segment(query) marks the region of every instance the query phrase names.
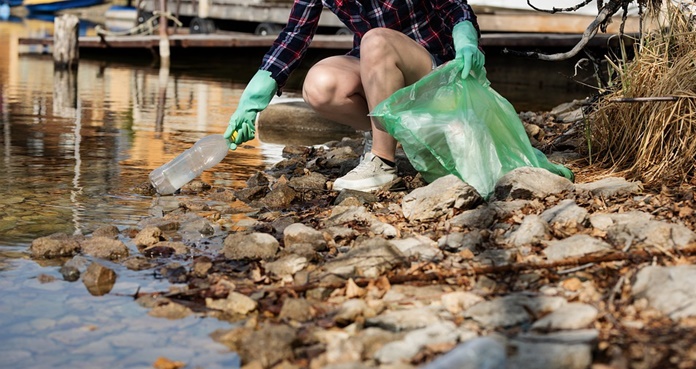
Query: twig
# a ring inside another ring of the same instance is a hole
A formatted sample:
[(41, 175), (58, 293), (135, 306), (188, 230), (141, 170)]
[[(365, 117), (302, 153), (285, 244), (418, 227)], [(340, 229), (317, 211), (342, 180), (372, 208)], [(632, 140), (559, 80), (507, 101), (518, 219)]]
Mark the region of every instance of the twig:
[(647, 97), (625, 98), (619, 98), (609, 99), (610, 102), (631, 103), (642, 102), (669, 101), (677, 101), (679, 97), (675, 96), (666, 96), (662, 97)]
[(542, 12), (553, 14), (559, 12), (568, 12), (575, 11), (591, 3), (594, 0), (584, 0), (583, 2), (572, 7), (566, 8), (557, 8), (553, 7), (553, 8), (549, 10), (545, 9), (541, 9), (536, 7), (532, 4), (531, 5), (531, 0), (527, 0), (527, 4), (533, 9), (537, 11)]
[(613, 0), (604, 6), (595, 19), (590, 24), (583, 33), (581, 40), (569, 51), (564, 53), (548, 54), (544, 54), (537, 52), (521, 52), (504, 49), (502, 53), (535, 58), (546, 61), (558, 61), (570, 59), (579, 53), (597, 33), (600, 26), (606, 23), (622, 6), (622, 2), (619, 0)]

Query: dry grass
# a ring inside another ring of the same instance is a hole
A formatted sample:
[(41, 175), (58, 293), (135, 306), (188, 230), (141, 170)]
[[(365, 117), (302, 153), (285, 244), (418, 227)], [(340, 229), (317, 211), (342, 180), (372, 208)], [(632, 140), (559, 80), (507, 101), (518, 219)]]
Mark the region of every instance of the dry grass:
[[(694, 180), (696, 152), (696, 31), (693, 23), (688, 22), (684, 14), (673, 7), (668, 7), (667, 11), (670, 27), (649, 35), (640, 41), (640, 49), (632, 60), (609, 62), (617, 74), (605, 96), (599, 99), (588, 121), (588, 146), (592, 167), (604, 173), (618, 173), (632, 179), (641, 180), (646, 186), (679, 184)], [(673, 97), (674, 101), (656, 101), (620, 102), (619, 99)]]

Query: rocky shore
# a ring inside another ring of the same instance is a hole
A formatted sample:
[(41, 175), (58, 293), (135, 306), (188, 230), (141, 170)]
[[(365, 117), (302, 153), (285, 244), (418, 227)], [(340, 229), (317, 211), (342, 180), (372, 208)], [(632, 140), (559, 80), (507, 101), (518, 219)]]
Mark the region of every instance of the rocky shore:
[[(575, 146), (559, 138), (578, 120), (577, 111), (566, 106), (546, 114), (522, 113), (532, 143), (565, 150), (548, 154), (552, 160), (561, 161), (577, 172), (576, 184), (542, 169), (520, 167), (499, 180), (493, 196), (485, 202), (472, 187), (450, 175), (427, 185), (401, 155), (398, 160), (401, 179), (374, 194), (331, 190), (331, 182), (356, 164), (363, 145), (360, 139), (344, 139), (319, 147), (287, 146), (280, 163), (251, 177), (243, 189), (218, 188), (195, 181), (173, 196), (153, 196), (151, 211), (137, 227), (121, 230), (109, 224), (85, 236), (56, 234), (34, 240), (29, 251), (34, 258), (62, 259), (61, 272), (66, 280), (83, 282), (93, 295), (108, 294), (117, 274), (100, 263), (100, 259), (116, 261), (133, 270), (150, 270), (173, 283), (168, 291), (140, 291), (133, 297), (154, 316), (175, 319), (195, 314), (240, 323), (233, 329), (215, 332), (210, 336), (240, 355), (244, 368), (330, 368), (335, 369), (396, 368), (691, 368), (696, 366), (696, 242), (693, 188), (644, 189), (641, 183), (618, 177), (592, 178), (568, 160), (577, 157)], [(180, 368), (184, 363), (152, 363)], [(137, 190), (151, 191), (146, 184)]]

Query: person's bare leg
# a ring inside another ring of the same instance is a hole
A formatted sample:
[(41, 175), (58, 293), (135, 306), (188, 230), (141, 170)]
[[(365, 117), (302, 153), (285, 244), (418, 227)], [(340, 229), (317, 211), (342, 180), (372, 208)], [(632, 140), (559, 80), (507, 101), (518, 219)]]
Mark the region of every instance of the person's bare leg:
[[(360, 77), (367, 102), (368, 112), (399, 89), (414, 83), (429, 73), (432, 69), (432, 57), (426, 49), (407, 36), (400, 32), (385, 28), (377, 28), (366, 33), (361, 42)], [(377, 156), (394, 162), (396, 142), (388, 133), (377, 128), (372, 120), (373, 145), (372, 152)]]
[(354, 57), (346, 56), (335, 56), (319, 61), (308, 72), (303, 85), (303, 98), (318, 114), (326, 118), (352, 127), (358, 130), (367, 131), (371, 130), (371, 123), (368, 115), (369, 111), (367, 102), (365, 98), (362, 83), (360, 77), (360, 60)]

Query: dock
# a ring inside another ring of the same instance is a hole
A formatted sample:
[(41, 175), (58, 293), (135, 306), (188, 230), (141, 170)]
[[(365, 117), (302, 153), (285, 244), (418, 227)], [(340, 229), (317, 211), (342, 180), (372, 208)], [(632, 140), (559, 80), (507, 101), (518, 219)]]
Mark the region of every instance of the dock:
[[(174, 50), (178, 49), (253, 48), (267, 48), (271, 46), (276, 36), (260, 36), (243, 33), (207, 34), (174, 34), (168, 35), (170, 47)], [(572, 48), (581, 38), (580, 34), (530, 33), (483, 33), (481, 40), (481, 46), (485, 48), (534, 48), (543, 49)], [(145, 49), (155, 50), (159, 47), (160, 37), (156, 35), (131, 35), (127, 36), (79, 36), (79, 50), (106, 50)], [(353, 39), (351, 35), (316, 35), (309, 48), (323, 49), (348, 50), (352, 47)], [(589, 42), (588, 47), (605, 48), (618, 44), (618, 37), (613, 34), (598, 34)], [(53, 39), (49, 37), (30, 37), (17, 40), (20, 45), (35, 45), (49, 47), (53, 46)]]

